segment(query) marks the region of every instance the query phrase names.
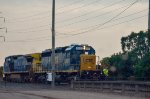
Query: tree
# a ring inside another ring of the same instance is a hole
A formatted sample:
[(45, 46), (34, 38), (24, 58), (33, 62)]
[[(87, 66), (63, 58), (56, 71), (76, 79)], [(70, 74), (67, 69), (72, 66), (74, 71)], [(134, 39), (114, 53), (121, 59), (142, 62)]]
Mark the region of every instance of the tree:
[(102, 61), (101, 59), (101, 67), (103, 68), (112, 66), (110, 64), (110, 58), (109, 57), (105, 57), (105, 59), (104, 57)]
[(135, 33), (133, 32), (129, 35), (126, 37), (122, 37), (121, 40), (122, 49), (123, 53), (127, 53), (132, 52), (130, 53), (136, 54), (136, 55), (139, 59), (143, 58), (144, 55), (149, 52), (148, 48), (149, 50), (148, 41), (148, 33), (146, 32), (140, 31), (139, 33)]
[(135, 76), (139, 78), (145, 78), (150, 80), (150, 53), (147, 53), (137, 64), (135, 67)]
[(102, 66), (109, 66), (109, 68), (114, 67), (115, 67), (117, 71), (117, 75), (114, 76), (118, 77), (127, 78), (131, 76), (142, 77), (142, 78), (147, 77), (147, 78), (150, 77), (150, 48), (148, 36), (148, 32), (139, 31), (141, 32), (137, 33), (133, 32), (131, 34), (125, 37), (122, 37), (121, 39), (122, 53), (113, 54), (111, 57), (102, 58), (104, 59), (100, 62), (102, 62)]
[(122, 37), (121, 41), (122, 47), (122, 49), (123, 53), (127, 53), (131, 56), (128, 57), (131, 59), (129, 59), (131, 62), (131, 64), (134, 69), (134, 73), (136, 74), (134, 74), (137, 78), (141, 77), (140, 78), (150, 77), (150, 63), (149, 65), (150, 61), (149, 63), (150, 58), (149, 53), (150, 55), (150, 51), (149, 48), (150, 50), (149, 40), (149, 36), (148, 32), (139, 31), (141, 32), (137, 33), (132, 32), (131, 34), (126, 37)]
[(107, 58), (103, 58), (102, 62), (101, 60), (102, 66), (107, 66), (108, 68), (109, 66), (110, 72), (112, 67), (116, 69), (115, 73), (114, 71), (110, 74), (112, 75), (108, 75), (111, 77), (115, 77), (114, 76), (119, 78), (123, 78), (127, 79), (129, 77), (133, 75), (133, 69), (131, 65), (132, 65), (132, 61), (128, 58), (128, 55), (125, 55), (121, 53), (116, 53), (118, 54), (115, 54), (108, 58), (107, 56)]

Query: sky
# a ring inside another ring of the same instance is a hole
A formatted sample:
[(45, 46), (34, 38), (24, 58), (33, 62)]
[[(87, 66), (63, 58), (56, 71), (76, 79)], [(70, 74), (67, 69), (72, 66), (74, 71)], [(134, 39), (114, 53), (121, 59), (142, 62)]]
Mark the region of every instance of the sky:
[[(101, 58), (108, 57), (115, 53), (121, 52), (121, 46), (120, 42), (121, 37), (129, 35), (132, 32), (146, 31), (148, 22), (148, 0), (139, 0), (134, 5), (130, 6), (132, 4), (137, 0), (56, 0), (56, 47), (59, 47), (74, 44), (87, 44), (93, 47), (96, 51), (96, 55)], [(21, 55), (31, 53), (41, 52), (52, 47), (51, 44), (51, 24), (52, 20), (51, 16), (52, 10), (52, 0), (0, 0), (0, 17), (5, 17), (5, 23), (3, 19), (4, 18), (0, 18), (0, 28), (5, 28), (0, 30), (0, 36), (6, 36), (5, 37), (6, 41), (4, 42), (2, 37), (0, 39), (0, 66), (2, 66), (4, 62), (5, 57), (12, 55)], [(5, 32), (7, 27), (7, 33)]]

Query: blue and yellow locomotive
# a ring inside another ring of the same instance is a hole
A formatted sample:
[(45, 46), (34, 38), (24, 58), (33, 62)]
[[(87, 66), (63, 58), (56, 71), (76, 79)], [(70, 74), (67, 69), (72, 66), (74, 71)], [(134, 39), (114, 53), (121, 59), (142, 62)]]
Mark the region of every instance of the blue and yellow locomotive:
[[(73, 44), (72, 45), (63, 47), (57, 47), (55, 50), (55, 68), (56, 78), (55, 78), (57, 82), (65, 81), (66, 82), (77, 79), (88, 80), (99, 79), (100, 73), (100, 72), (96, 67), (96, 57), (94, 48), (88, 45), (82, 44), (84, 45)], [(33, 81), (38, 81), (42, 82), (47, 81), (48, 77), (48, 74), (52, 73), (52, 51), (51, 49), (47, 49), (40, 54), (38, 52), (38, 55), (34, 54), (20, 55), (16, 56), (10, 56), (11, 58), (11, 63), (8, 58), (9, 57), (6, 58), (4, 66), (4, 75), (10, 79), (11, 79), (12, 75), (16, 74), (13, 78), (13, 80), (15, 76), (21, 78), (19, 79), (24, 79), (20, 77), (28, 78)], [(11, 64), (11, 66), (8, 66), (8, 64)], [(12, 57), (16, 58), (14, 59), (12, 59)], [(14, 64), (17, 62), (19, 64)], [(11, 69), (12, 68), (13, 66), (13, 69)], [(10, 70), (12, 71), (7, 71)]]

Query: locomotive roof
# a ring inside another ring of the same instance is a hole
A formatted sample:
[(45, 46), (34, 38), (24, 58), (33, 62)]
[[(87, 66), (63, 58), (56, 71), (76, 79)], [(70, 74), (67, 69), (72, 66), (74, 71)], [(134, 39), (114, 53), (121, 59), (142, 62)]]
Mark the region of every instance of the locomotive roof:
[[(55, 53), (62, 52), (70, 51), (74, 49), (75, 47), (79, 47), (86, 46), (91, 48), (93, 47), (86, 45), (88, 44), (80, 44), (82, 45), (76, 44), (71, 44), (73, 45), (62, 47), (58, 47), (55, 49)], [(52, 49), (47, 49), (41, 53), (45, 54), (43, 53), (47, 53), (51, 54), (52, 53)]]
[[(83, 46), (85, 46), (89, 48), (91, 48), (95, 51), (92, 47), (86, 44), (76, 45), (78, 44), (72, 44), (74, 45), (70, 45), (66, 50), (66, 51), (77, 50), (83, 50)], [(75, 48), (78, 47), (80, 49)]]
[[(56, 53), (62, 51), (60, 52), (65, 51), (65, 49), (69, 46), (64, 46), (66, 47), (57, 47), (55, 50)], [(46, 49), (46, 50), (41, 53), (51, 53), (52, 51), (52, 49)]]
[(16, 58), (24, 55), (12, 55), (7, 57), (6, 56), (6, 60), (8, 58)]

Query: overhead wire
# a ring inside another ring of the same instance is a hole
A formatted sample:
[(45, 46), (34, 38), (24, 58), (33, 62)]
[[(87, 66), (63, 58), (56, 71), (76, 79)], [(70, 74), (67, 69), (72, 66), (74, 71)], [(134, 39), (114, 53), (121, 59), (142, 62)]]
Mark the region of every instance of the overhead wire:
[[(103, 13), (104, 14), (99, 14), (99, 15), (88, 18), (84, 19), (71, 23), (70, 23), (66, 25), (59, 26), (56, 28), (67, 28), (67, 26), (69, 26), (79, 23), (91, 20), (94, 20), (99, 17), (102, 16), (109, 14), (112, 12), (115, 12), (123, 8), (127, 7), (128, 6), (124, 6), (119, 8)], [(147, 10), (148, 9), (144, 9), (144, 10), (134, 13), (135, 14), (143, 12)], [(131, 15), (132, 15), (132, 14), (131, 13)]]
[[(117, 26), (121, 24), (124, 24), (125, 23), (134, 21), (148, 16), (149, 15), (145, 15), (138, 17), (128, 20), (114, 24), (107, 26), (97, 29), (97, 30), (101, 30), (107, 28), (108, 29), (109, 28), (113, 28), (111, 27)], [(13, 42), (11, 43), (16, 42), (33, 42), (36, 41), (34, 42), (38, 41), (46, 41), (52, 39), (50, 38), (45, 39), (41, 38), (36, 39), (38, 40), (32, 39), (29, 40), (31, 41), (24, 39), (26, 40), (20, 41), (22, 40), (9, 41), (6, 40), (6, 42)], [(64, 38), (72, 36), (73, 35), (68, 35), (64, 37), (60, 37), (60, 38)], [(60, 34), (57, 32), (56, 32), (56, 33)], [(57, 37), (58, 37), (58, 36), (57, 35)], [(44, 36), (44, 38), (45, 38), (45, 37)], [(40, 40), (40, 39), (41, 39), (42, 40)], [(34, 41), (32, 41), (32, 40), (33, 40)]]
[(90, 5), (101, 1), (102, 0), (97, 0), (83, 5), (82, 6), (71, 9), (69, 9), (69, 10), (56, 13), (56, 15), (60, 15), (60, 14), (72, 12), (72, 11), (80, 9)]
[[(93, 13), (93, 11), (92, 11), (90, 12), (89, 12), (85, 14), (79, 16), (69, 19), (57, 22), (55, 23), (61, 23), (69, 21), (73, 19), (75, 19), (83, 16), (86, 15)], [(120, 3), (124, 1), (125, 0), (121, 0), (121, 1), (113, 3), (113, 4), (107, 6), (100, 9), (93, 10), (95, 11), (99, 10), (100, 11), (107, 8), (115, 5)], [(19, 21), (22, 22), (28, 22), (26, 21)], [(36, 27), (40, 27), (42, 26), (38, 26)], [(46, 26), (45, 24), (44, 26)], [(51, 24), (50, 23), (50, 25), (51, 25)], [(33, 26), (33, 28), (34, 28), (34, 27)], [(31, 27), (31, 29), (32, 29), (32, 28)]]
[[(37, 30), (25, 31), (19, 31), (21, 32), (13, 31), (8, 31), (11, 32), (17, 32), (14, 34), (19, 33), (19, 34), (26, 33), (35, 32), (42, 31), (51, 30), (49, 29), (39, 29), (41, 30)], [(144, 9), (144, 10), (139, 11), (125, 16), (118, 18), (112, 21), (113, 22), (118, 20), (124, 18), (137, 14), (138, 14), (147, 10), (148, 9)], [(69, 33), (78, 32), (80, 30), (76, 30), (74, 31), (69, 32)], [(44, 25), (42, 26), (38, 26), (40, 27), (44, 27), (49, 26), (51, 25)], [(62, 34), (60, 32), (60, 35), (67, 35), (66, 33), (62, 33)], [(92, 26), (88, 27), (85, 27), (88, 28), (90, 28)], [(79, 29), (81, 30), (84, 29), (86, 28), (81, 28), (83, 29)], [(68, 34), (68, 35), (72, 35), (73, 34)], [(94, 24), (94, 26), (95, 26), (95, 25)]]
[[(110, 6), (116, 5), (114, 4), (116, 3), (117, 4), (121, 2), (116, 2), (115, 3), (113, 4), (112, 4), (101, 9), (101, 10), (107, 8), (108, 7), (112, 7)], [(44, 27), (42, 26), (37, 26), (37, 28), (40, 27)], [(48, 26), (52, 24), (50, 24), (46, 26)], [(125, 0), (120, 1), (122, 2), (123, 1)], [(22, 22), (24, 21), (19, 21)], [(90, 14), (89, 12), (88, 14)], [(25, 22), (27, 22), (26, 20)], [(43, 25), (45, 26), (47, 25)], [(57, 23), (57, 22), (56, 21), (56, 23)], [(61, 23), (62, 23), (62, 22), (61, 21)], [(31, 29), (32, 29), (32, 28), (31, 27)]]
[[(147, 9), (146, 9), (139, 11), (125, 16), (112, 20), (114, 21), (118, 21), (117, 20), (131, 16), (144, 12), (149, 10)], [(78, 21), (74, 23), (68, 24), (61, 27), (57, 27), (60, 28), (69, 28), (66, 26), (71, 26), (71, 25), (85, 21), (88, 21), (86, 19), (84, 20)], [(104, 15), (105, 14), (101, 14), (100, 16)], [(72, 31), (70, 33), (74, 32), (76, 31)], [(89, 28), (92, 26), (88, 27), (85, 28)], [(86, 29), (84, 28), (82, 28), (82, 29)], [(109, 14), (108, 12), (107, 14)], [(97, 17), (96, 15), (95, 17)], [(95, 20), (94, 18), (93, 20)], [(95, 26), (95, 25), (94, 24), (94, 26)], [(77, 31), (78, 31), (78, 30), (77, 29)]]
[(18, 18), (14, 18), (10, 19), (7, 18), (7, 21), (12, 20), (16, 20), (23, 19), (30, 18), (41, 15), (45, 13), (51, 12), (49, 11), (44, 11), (46, 12), (42, 12), (31, 15)]
[[(12, 20), (12, 21), (17, 20), (29, 18), (30, 18), (34, 19), (31, 17), (39, 16), (40, 14), (40, 16), (46, 13), (49, 13), (51, 11), (49, 10), (42, 12), (33, 14), (31, 15), (26, 16), (22, 17), (18, 18), (20, 17), (16, 18), (12, 18), (8, 20), (7, 18), (7, 21)], [(75, 1), (68, 5), (69, 4), (62, 6), (64, 7), (62, 7), (55, 9), (58, 10), (72, 5), (83, 1), (85, 0), (77, 0), (79, 1)], [(45, 18), (44, 16), (43, 18)], [(37, 17), (36, 19), (38, 19)], [(47, 17), (47, 16), (46, 15), (46, 17)]]
[(72, 35), (77, 35), (86, 33), (94, 30), (110, 22), (119, 16), (131, 7), (139, 1), (140, 0), (137, 0), (131, 4), (126, 8), (118, 14), (113, 17), (109, 20), (101, 24), (98, 24), (90, 27), (92, 27), (92, 29), (89, 29), (82, 32), (71, 34)]
[[(50, 28), (48, 29), (44, 29), (36, 30), (24, 31), (16, 32), (12, 34), (18, 34), (29, 33), (34, 32), (45, 31), (50, 30)], [(8, 32), (10, 32), (9, 30)]]
[[(99, 30), (101, 30), (107, 28), (108, 29), (109, 28), (113, 28), (111, 27), (117, 26), (121, 24), (134, 21), (138, 19), (140, 19), (149, 15), (145, 15), (143, 16), (142, 16), (129, 20), (115, 24), (111, 25), (98, 29)], [(37, 39), (39, 40), (27, 41), (28, 40), (20, 41), (6, 41), (6, 43), (16, 43), (29, 42), (37, 42), (41, 41), (39, 42), (44, 41), (48, 41), (52, 39), (50, 38), (44, 39), (42, 38), (41, 40)], [(66, 36), (64, 37), (59, 37), (62, 38), (66, 38)], [(67, 37), (71, 37), (69, 36), (67, 35)]]
[(35, 20), (35, 21), (39, 21), (48, 20), (46, 19), (52, 17), (49, 15), (42, 17), (33, 17), (29, 19), (17, 20), (10, 20), (12, 21), (6, 20), (7, 23), (21, 23), (19, 22), (23, 23), (21, 22), (27, 22)]
[[(144, 15), (139, 17), (138, 17), (128, 20), (114, 24), (103, 27), (96, 30), (94, 31), (98, 31), (104, 29), (113, 28), (111, 27), (117, 26), (121, 24), (128, 23), (126, 22), (131, 22), (137, 20), (148, 16), (149, 15)], [(69, 35), (64, 33), (65, 37), (61, 37), (63, 38), (72, 37), (74, 36), (78, 36), (76, 35)], [(58, 31), (57, 33), (59, 33)]]
[[(34, 18), (32, 17), (40, 16), (46, 13), (48, 13), (49, 15), (50, 10), (49, 10), (42, 12), (33, 14), (31, 15), (26, 16), (22, 17), (14, 18), (8, 19), (8, 17), (6, 21), (10, 22), (10, 20), (14, 22), (14, 21), (19, 20), (21, 19), (22, 20), (22, 19), (27, 20), (27, 18), (28, 18), (32, 19), (30, 18), (34, 19), (41, 19), (39, 18)], [(67, 5), (64, 6), (56, 9), (56, 11), (63, 8), (67, 7), (80, 2), (85, 1), (83, 0), (80, 0), (73, 2), (67, 6)], [(46, 17), (41, 17), (43, 18), (48, 17), (50, 16), (44, 16)], [(22, 21), (20, 21), (22, 22), (24, 21)]]
[[(29, 19), (31, 20), (35, 19), (33, 20), (43, 19), (51, 16), (37, 17), (39, 18), (35, 17), (33, 19), (33, 16), (38, 16), (43, 14), (41, 13), (48, 13), (49, 11), (45, 12), (43, 12), (32, 15), (20, 18), (12, 19), (10, 22), (8, 19), (5, 21), (8, 21), (8, 23), (21, 22), (26, 22), (26, 20), (30, 20), (28, 19), (25, 18), (31, 18)], [(87, 6), (93, 3), (95, 3), (100, 1), (102, 0), (97, 0), (87, 5), (81, 6), (83, 7)], [(80, 9), (82, 7), (77, 7), (79, 8), (75, 8), (68, 10), (71, 11), (72, 11), (76, 9)], [(80, 2), (84, 1), (85, 0), (80, 0)], [(57, 11), (59, 8), (56, 10)], [(79, 1), (78, 0), (78, 2), (79, 2)], [(77, 3), (77, 2), (76, 1), (76, 3)], [(70, 5), (69, 4), (69, 6), (70, 6)], [(20, 21), (20, 19), (21, 19), (21, 20)], [(23, 19), (23, 20), (22, 21), (22, 19)]]
[(142, 18), (147, 17), (149, 15), (144, 15), (139, 17), (138, 17), (125, 21), (117, 23), (112, 25), (106, 26), (102, 28), (96, 30), (101, 30), (107, 28), (113, 27), (121, 24), (129, 22)]
[(78, 0), (76, 1), (75, 1), (69, 4), (70, 5), (67, 4), (61, 7), (55, 9), (57, 10), (71, 6), (77, 3), (80, 3), (85, 0)]
[[(43, 36), (45, 37), (41, 37), (29, 39), (20, 40), (16, 40), (8, 41), (6, 39), (6, 42), (27, 42), (36, 41), (40, 41), (41, 38), (42, 40), (46, 38), (47, 40), (48, 38), (48, 36)], [(50, 38), (49, 37), (49, 39), (50, 39)]]
[[(38, 38), (35, 38), (33, 39), (31, 38), (31, 39), (25, 39), (25, 40), (17, 40), (17, 41), (6, 41), (6, 42), (34, 42), (34, 41), (47, 41), (47, 40), (50, 40), (51, 38), (49, 38), (49, 36), (38, 37)], [(108, 26), (103, 27), (96, 30), (96, 31), (101, 30), (106, 28), (108, 29), (108, 28), (111, 28), (118, 25), (129, 22), (148, 16), (148, 15), (143, 15), (144, 16), (137, 17), (129, 20), (126, 20), (127, 21), (119, 22), (120, 23), (112, 24), (112, 25), (108, 25)], [(67, 35), (68, 37), (73, 36), (71, 35), (69, 36)], [(57, 35), (58, 38), (60, 35)], [(64, 38), (64, 37), (60, 37), (60, 38)], [(57, 34), (60, 34), (57, 32)], [(66, 37), (65, 38), (66, 38)], [(45, 38), (46, 38), (46, 39)]]
[[(48, 18), (49, 16), (50, 15), (42, 17), (37, 17), (35, 16), (40, 16), (45, 13), (49, 13), (51, 11), (44, 11), (46, 12), (42, 12), (27, 16), (18, 18), (14, 18), (10, 19), (6, 17), (6, 22), (8, 23), (21, 22), (28, 22), (25, 20), (29, 20), (26, 18), (30, 18), (30, 20), (36, 19), (35, 20), (41, 19), (44, 20), (44, 18)], [(74, 19), (79, 18), (77, 17), (81, 17), (87, 15), (91, 13), (93, 13), (97, 11), (99, 11), (103, 9), (105, 9), (109, 7), (113, 6), (120, 3), (124, 1), (125, 0), (120, 0), (122, 1), (116, 2), (107, 6), (103, 8), (97, 9), (92, 11), (78, 16), (71, 18), (60, 21), (57, 22), (59, 23), (66, 22), (68, 19), (68, 21)], [(94, 2), (98, 2), (102, 0), (96, 0), (98, 1), (94, 1)], [(82, 0), (79, 2), (84, 1)], [(74, 9), (71, 10), (69, 11), (72, 11)], [(90, 5), (89, 3), (88, 6)], [(73, 8), (75, 9), (77, 8)]]
[[(26, 16), (19, 18), (13, 18), (10, 20), (16, 20), (21, 19), (30, 18), (36, 16), (37, 16), (50, 12), (50, 10), (49, 10), (42, 12), (33, 14), (31, 15)], [(71, 6), (77, 3), (80, 3), (86, 0), (76, 0), (78, 1), (73, 1), (72, 3), (61, 6), (63, 7), (56, 8), (56, 11), (61, 9), (67, 7)], [(97, 0), (97, 2), (100, 1), (102, 0)], [(95, 2), (94, 0), (93, 4)], [(76, 9), (76, 8), (75, 7), (75, 9)]]
[[(37, 29), (37, 28), (41, 28), (41, 27), (47, 27), (47, 26), (50, 26), (50, 24), (46, 24), (46, 25), (40, 25), (40, 26), (36, 26), (36, 27), (30, 27), (25, 29), (17, 29), (17, 30), (8, 30), (8, 32), (11, 32), (12, 33), (12, 32), (15, 32), (15, 33), (27, 33), (27, 32), (31, 32), (36, 30), (30, 30), (30, 31), (26, 31), (27, 29)], [(47, 29), (42, 29), (42, 30), (47, 30)], [(38, 31), (41, 31), (41, 30), (38, 30)], [(48, 29), (49, 30), (49, 29)], [(25, 30), (25, 31), (24, 31)]]
[[(121, 14), (126, 10), (131, 7), (129, 5), (129, 7), (119, 14), (117, 14), (119, 15), (111, 19), (112, 20), (117, 17)], [(136, 0), (138, 1), (140, 0)], [(133, 4), (134, 6), (134, 3)], [(73, 35), (72, 34), (72, 36), (73, 36)]]
[(56, 21), (56, 23), (61, 23), (73, 20), (87, 15), (94, 13), (98, 11), (100, 11), (113, 6), (123, 2), (125, 1), (123, 0), (116, 2), (102, 8), (97, 8), (99, 9), (93, 10), (91, 11), (77, 16), (63, 20), (59, 21)]

